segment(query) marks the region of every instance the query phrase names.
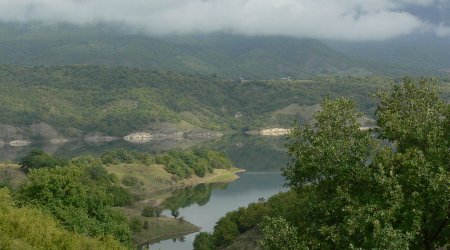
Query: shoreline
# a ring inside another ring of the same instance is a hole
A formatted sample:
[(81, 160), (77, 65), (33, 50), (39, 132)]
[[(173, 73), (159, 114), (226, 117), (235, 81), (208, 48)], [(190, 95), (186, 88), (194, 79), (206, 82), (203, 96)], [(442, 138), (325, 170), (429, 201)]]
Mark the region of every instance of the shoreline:
[[(213, 173), (209, 173), (203, 177), (193, 176), (189, 178), (175, 181), (172, 174), (166, 172), (163, 166), (155, 164), (151, 165), (133, 164), (122, 164), (118, 165), (112, 165), (106, 166), (108, 172), (116, 175), (120, 181), (127, 176), (135, 178), (138, 186), (122, 186), (126, 188), (131, 192), (143, 198), (127, 207), (119, 207), (125, 213), (128, 218), (138, 217), (142, 222), (147, 221), (150, 225), (149, 231), (133, 232), (134, 243), (139, 246), (155, 243), (159, 241), (183, 236), (200, 231), (199, 227), (184, 219), (168, 217), (153, 217), (149, 218), (141, 216), (142, 209), (146, 206), (159, 207), (161, 208), (163, 203), (168, 199), (176, 195), (177, 191), (203, 184), (225, 184), (230, 183), (240, 178), (239, 174), (246, 171), (240, 168), (232, 167), (228, 169), (214, 169)], [(148, 238), (144, 235), (148, 234)]]
[(201, 228), (197, 226), (193, 225), (198, 228), (195, 230), (190, 230), (174, 233), (167, 234), (162, 236), (157, 236), (141, 242), (136, 242), (137, 248), (144, 247), (145, 245), (149, 245), (174, 238), (181, 237), (195, 233), (200, 232)]

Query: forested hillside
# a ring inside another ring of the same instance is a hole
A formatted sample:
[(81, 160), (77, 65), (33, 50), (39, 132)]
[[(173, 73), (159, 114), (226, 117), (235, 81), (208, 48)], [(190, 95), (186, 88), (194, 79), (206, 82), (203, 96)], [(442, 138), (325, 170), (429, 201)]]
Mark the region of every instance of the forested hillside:
[(216, 74), (222, 77), (237, 79), (241, 77), (256, 79), (277, 79), (283, 77), (307, 77), (326, 74), (369, 74), (368, 70), (360, 64), (333, 50), (317, 40), (283, 37), (247, 36), (215, 33), (217, 34), (153, 37), (141, 35), (131, 35), (125, 30), (117, 31), (121, 28), (104, 25), (86, 26), (81, 27), (64, 24), (55, 25), (0, 23), (0, 63), (24, 65), (68, 65), (79, 64), (102, 65), (116, 65), (134, 67), (146, 69), (158, 69), (189, 73)]
[(354, 98), (363, 110), (370, 114), (374, 112), (374, 104), (369, 95), (378, 89), (387, 87), (389, 80), (375, 77), (318, 77), (311, 80), (276, 81), (230, 81), (211, 76), (192, 75), (161, 71), (141, 70), (123, 67), (91, 66), (61, 66), (47, 67), (41, 66), (25, 67), (2, 65), (0, 69), (0, 112), (2, 116), (1, 123), (21, 127), (41, 122), (48, 124), (64, 135), (75, 135), (96, 132), (117, 136), (124, 136), (128, 133), (148, 128), (155, 122), (167, 122), (175, 124), (184, 121), (199, 127), (218, 131), (241, 130), (278, 126), (290, 126), (293, 120), (305, 123), (312, 118), (311, 114), (319, 108), (318, 104), (323, 96), (346, 96)]

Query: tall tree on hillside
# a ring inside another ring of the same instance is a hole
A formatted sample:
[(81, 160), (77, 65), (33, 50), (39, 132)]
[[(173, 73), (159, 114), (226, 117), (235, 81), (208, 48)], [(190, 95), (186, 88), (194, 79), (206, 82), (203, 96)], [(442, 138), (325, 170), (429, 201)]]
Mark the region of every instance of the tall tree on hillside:
[(433, 80), (423, 80), (416, 82), (407, 79), (401, 84), (395, 85), (391, 91), (378, 94), (379, 104), (376, 114), (379, 128), (374, 131), (361, 130), (358, 118), (362, 115), (356, 112), (354, 102), (344, 98), (335, 100), (325, 99), (322, 104), (323, 109), (315, 115), (316, 121), (311, 127), (295, 128), (289, 136), (288, 152), (293, 158), (293, 162), (284, 171), (289, 186), (305, 197), (298, 220), (299, 238), (312, 249), (333, 248), (343, 249), (352, 248), (374, 249), (434, 249), (448, 243), (450, 239), (450, 157), (449, 106), (439, 96), (439, 92)]

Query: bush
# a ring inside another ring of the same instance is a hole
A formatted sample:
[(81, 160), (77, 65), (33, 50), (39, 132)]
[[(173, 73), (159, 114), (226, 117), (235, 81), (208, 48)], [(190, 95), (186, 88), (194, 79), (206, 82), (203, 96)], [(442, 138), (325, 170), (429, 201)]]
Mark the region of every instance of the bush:
[(156, 214), (156, 208), (155, 208), (151, 206), (145, 206), (142, 210), (141, 215), (145, 217), (154, 217)]
[(127, 249), (111, 236), (102, 237), (102, 239), (97, 239), (70, 232), (60, 226), (56, 220), (48, 214), (40, 210), (26, 206), (16, 207), (7, 189), (0, 189), (0, 249), (68, 249), (72, 250), (79, 249)]
[(111, 235), (123, 243), (130, 243), (130, 236), (128, 227), (124, 214), (111, 208), (114, 203), (113, 195), (107, 192), (108, 188), (112, 183), (106, 181), (97, 181), (91, 178), (88, 167), (70, 166), (65, 167), (45, 168), (32, 170), (29, 174), (29, 182), (20, 189), (18, 193), (18, 198), (22, 205), (30, 205), (42, 208), (45, 211), (52, 214), (66, 229), (89, 236), (104, 237)]
[(211, 250), (215, 249), (214, 246), (214, 242), (213, 238), (211, 234), (204, 232), (200, 232), (196, 237), (193, 243), (193, 246), (195, 250)]
[(113, 206), (122, 206), (131, 205), (135, 200), (134, 196), (126, 189), (122, 187), (118, 186), (111, 186), (107, 188), (108, 193), (109, 193), (113, 195)]
[(139, 218), (135, 217), (131, 219), (129, 224), (130, 228), (133, 232), (141, 232), (143, 228), (143, 224), (141, 220)]
[(213, 234), (215, 241), (215, 245), (218, 246), (227, 246), (231, 244), (236, 238), (239, 234), (239, 232), (237, 224), (229, 218), (228, 217), (224, 217), (219, 220), (214, 228), (214, 232)]
[(67, 164), (63, 161), (57, 159), (45, 153), (43, 150), (39, 149), (32, 149), (26, 156), (21, 159), (19, 163), (21, 167), (25, 172), (29, 172), (29, 170), (47, 167), (63, 166)]

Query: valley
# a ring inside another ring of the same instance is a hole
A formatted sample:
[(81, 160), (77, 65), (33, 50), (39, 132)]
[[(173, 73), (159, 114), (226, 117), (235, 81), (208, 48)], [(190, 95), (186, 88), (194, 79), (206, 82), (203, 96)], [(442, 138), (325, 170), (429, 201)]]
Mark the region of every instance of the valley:
[(332, 1), (258, 1), (257, 8), (254, 1), (131, 1), (126, 3), (94, 1), (4, 3), (0, 2), (0, 249), (160, 249), (164, 250), (283, 249), (439, 249), (450, 241), (449, 211), (450, 73), (450, 30), (448, 12), (450, 5), (443, 1), (385, 1), (375, 4), (360, 1), (336, 4)]

